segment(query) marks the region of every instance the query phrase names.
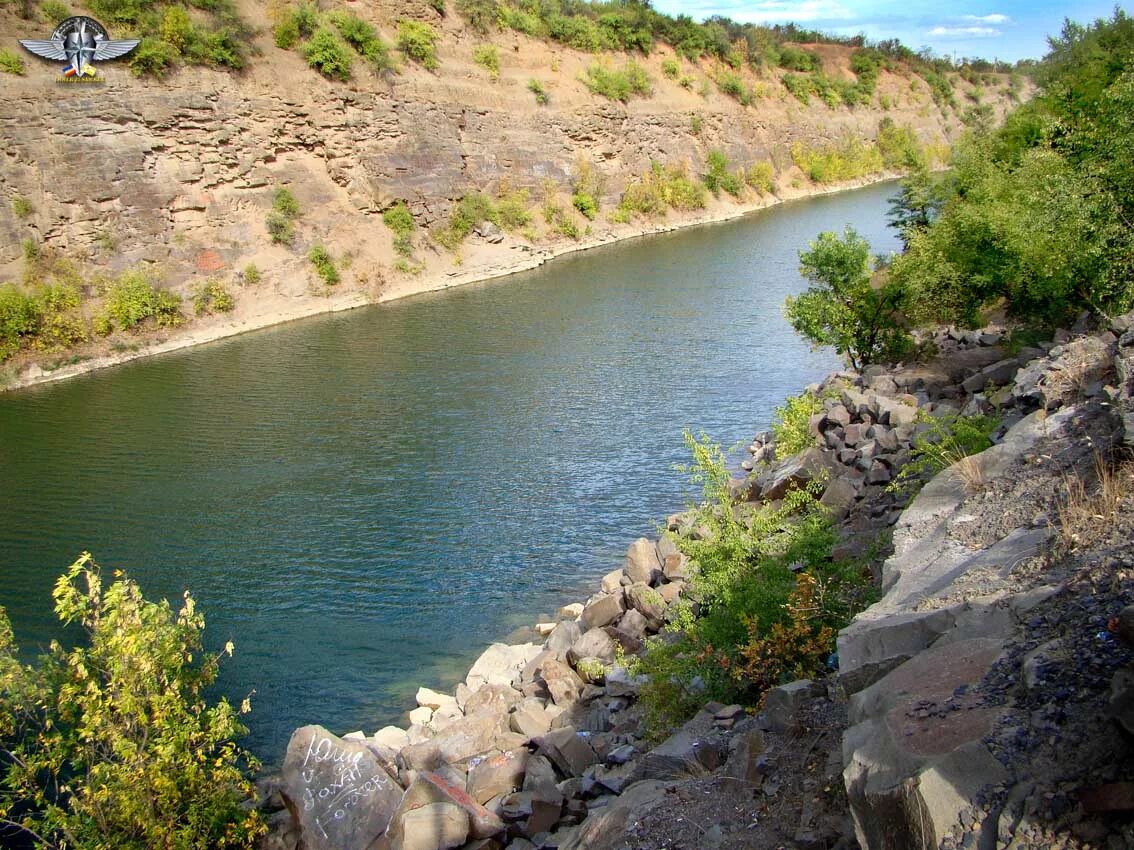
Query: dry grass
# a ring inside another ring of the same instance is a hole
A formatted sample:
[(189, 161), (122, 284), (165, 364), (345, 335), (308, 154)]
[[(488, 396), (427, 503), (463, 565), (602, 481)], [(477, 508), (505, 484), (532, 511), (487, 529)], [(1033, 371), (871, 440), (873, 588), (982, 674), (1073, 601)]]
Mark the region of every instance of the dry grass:
[(952, 470), (964, 485), (968, 493), (974, 493), (983, 489), (985, 483), (983, 467), (975, 455), (967, 455), (962, 457), (953, 465)]
[(1082, 474), (1064, 474), (1063, 479), (1063, 494), (1057, 505), (1058, 529), (1061, 544), (1066, 550), (1073, 551), (1099, 537), (1114, 520), (1125, 498), (1134, 491), (1134, 463), (1128, 462), (1116, 467), (1112, 465), (1096, 450), (1093, 467), (1093, 481), (1089, 484)]

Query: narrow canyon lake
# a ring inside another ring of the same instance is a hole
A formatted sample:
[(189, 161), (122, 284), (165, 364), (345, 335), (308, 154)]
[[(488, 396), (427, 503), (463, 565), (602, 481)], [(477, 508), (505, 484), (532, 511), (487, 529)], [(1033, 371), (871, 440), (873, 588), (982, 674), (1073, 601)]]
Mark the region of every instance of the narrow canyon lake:
[(51, 611), (53, 581), (85, 549), (106, 568), (126, 569), (150, 598), (176, 598), (190, 588), (206, 614), (209, 647), (235, 641), (235, 656), (225, 661), (219, 690), (237, 701), (252, 692), (249, 746), (269, 762), (280, 756), (294, 727), (317, 722), (339, 733), (397, 722), (419, 684), (449, 689), (486, 644), (589, 594), (600, 576), (619, 565), (626, 546), (696, 495), (674, 465), (687, 460), (682, 429), (704, 430), (728, 448), (769, 426), (775, 405), (838, 365), (831, 351), (811, 351), (782, 318), (783, 298), (803, 289), (797, 254), (817, 233), (853, 224), (879, 254), (899, 247), (884, 218), (895, 183), (782, 205), (741, 219), (595, 249), (513, 277), (288, 325), (0, 397), (0, 599), (29, 658), (60, 631)]

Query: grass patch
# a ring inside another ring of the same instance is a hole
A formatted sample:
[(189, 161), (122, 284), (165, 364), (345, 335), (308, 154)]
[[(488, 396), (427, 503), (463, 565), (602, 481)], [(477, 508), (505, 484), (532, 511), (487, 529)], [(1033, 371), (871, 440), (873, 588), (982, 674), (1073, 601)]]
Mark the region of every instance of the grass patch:
[(624, 192), (613, 220), (624, 222), (636, 215), (652, 218), (664, 217), (669, 209), (684, 211), (704, 208), (707, 198), (707, 192), (703, 183), (690, 177), (683, 166), (664, 166), (655, 160), (647, 172), (629, 184)]
[(308, 259), (314, 267), (317, 275), (327, 287), (337, 285), (340, 281), (340, 276), (333, 257), (325, 247), (317, 244), (311, 248), (308, 254)]
[(194, 287), (192, 301), (196, 315), (200, 316), (207, 315), (217, 312), (231, 312), (235, 306), (235, 299), (225, 284), (217, 278), (210, 278)]
[(492, 80), (498, 80), (500, 69), (498, 49), (493, 45), (478, 45), (473, 52), (473, 59), (476, 64), (486, 69), (489, 73)]
[(441, 66), (436, 51), (436, 45), (439, 39), (439, 34), (428, 24), (416, 21), (403, 20), (398, 25), (397, 45), (407, 58), (419, 63), (429, 70), (436, 70)]
[(396, 253), (404, 257), (410, 257), (413, 253), (413, 246), (412, 237), (416, 226), (413, 217), (404, 201), (399, 200), (395, 205), (383, 213), (383, 222), (394, 234), (393, 245)]
[(26, 71), (25, 64), (23, 58), (17, 54), (7, 49), (0, 49), (0, 71), (15, 75), (24, 75)]
[(539, 80), (533, 78), (528, 80), (527, 85), (527, 89), (534, 94), (537, 104), (546, 106), (549, 102), (549, 97), (543, 85)]
[(298, 202), (290, 190), (285, 187), (279, 187), (274, 191), (272, 208), (265, 221), (272, 243), (293, 246), (295, 233), (294, 222), (302, 215)]
[(583, 82), (592, 93), (621, 102), (628, 102), (632, 96), (647, 98), (653, 94), (650, 78), (644, 68), (635, 62), (629, 61), (622, 69), (613, 69), (600, 63), (594, 63), (587, 68)]

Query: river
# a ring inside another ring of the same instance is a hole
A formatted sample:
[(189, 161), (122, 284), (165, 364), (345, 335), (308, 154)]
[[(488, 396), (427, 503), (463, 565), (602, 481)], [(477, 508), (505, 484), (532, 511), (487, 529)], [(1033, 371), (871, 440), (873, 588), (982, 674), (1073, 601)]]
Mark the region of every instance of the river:
[(516, 276), (294, 323), (0, 397), (0, 596), (25, 651), (32, 652), (58, 634), (49, 596), (55, 578), (86, 548), (106, 568), (126, 569), (151, 599), (192, 590), (207, 618), (206, 643), (215, 648), (232, 639), (237, 652), (225, 662), (219, 687), (237, 702), (253, 690), (247, 745), (269, 761), (280, 755), (293, 728), (316, 721), (339, 733), (397, 722), (418, 684), (450, 688), (487, 643), (590, 593), (601, 575), (618, 565), (625, 547), (694, 495), (673, 465), (686, 460), (682, 428), (702, 429), (729, 447), (769, 425), (775, 405), (838, 365), (830, 351), (813, 351), (786, 326), (782, 300), (806, 286), (798, 273), (798, 251), (819, 232), (853, 223), (879, 253), (899, 247), (884, 221), (893, 183), (785, 204), (740, 219), (597, 248)]

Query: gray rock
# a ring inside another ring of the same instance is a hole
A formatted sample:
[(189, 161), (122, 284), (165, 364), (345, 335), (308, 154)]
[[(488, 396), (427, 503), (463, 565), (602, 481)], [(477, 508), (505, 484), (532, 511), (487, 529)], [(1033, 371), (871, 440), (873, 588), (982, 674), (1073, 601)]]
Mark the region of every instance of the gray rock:
[(782, 498), (790, 489), (800, 488), (817, 476), (832, 474), (835, 470), (833, 458), (813, 446), (779, 463), (761, 478), (760, 494), (763, 499), (771, 501)]
[(713, 736), (713, 714), (702, 711), (660, 745), (644, 755), (637, 765), (633, 777), (635, 781), (642, 780), (675, 779), (683, 777), (698, 777), (707, 775), (721, 765), (724, 759), (720, 744)]
[(402, 798), (401, 789), (364, 742), (338, 738), (320, 726), (306, 726), (295, 731), (290, 739), (283, 767), (281, 793), (300, 831), (301, 841), (312, 850), (363, 850), (384, 833)]
[(480, 804), (486, 803), (494, 797), (511, 793), (522, 786), (529, 761), (529, 752), (525, 749), (520, 749), (489, 757), (473, 763), (468, 773), (466, 789), (469, 795)]
[(542, 678), (554, 703), (559, 706), (568, 707), (579, 699), (583, 689), (584, 684), (581, 678), (567, 664), (552, 660), (546, 663), (541, 670)]
[(405, 748), (398, 755), (399, 764), (407, 769), (420, 770), (432, 770), (444, 764), (454, 764), (494, 749), (497, 737), (508, 732), (508, 717), (489, 713), (465, 717), (455, 721), (429, 740)]
[(394, 848), (404, 846), (406, 841), (415, 840), (411, 830), (424, 829), (424, 823), (408, 815), (427, 806), (438, 804), (459, 809), (465, 815), (467, 826), (467, 837), (474, 839), (489, 838), (504, 832), (505, 825), (498, 816), (481, 805), (468, 794), (463, 787), (452, 783), (436, 773), (420, 771), (404, 794), (386, 833), (386, 838)]
[(690, 567), (688, 558), (683, 553), (674, 553), (667, 556), (664, 562), (663, 569), (665, 578), (670, 581), (687, 580), (690, 576)]
[(572, 727), (568, 726), (548, 732), (539, 742), (538, 754), (547, 758), (566, 776), (581, 776), (586, 768), (598, 761), (598, 757), (586, 739)]
[(653, 585), (662, 574), (662, 566), (654, 543), (644, 537), (636, 539), (627, 550), (624, 570), (632, 582), (642, 582)]
[(578, 621), (567, 620), (559, 623), (549, 636), (544, 645), (547, 649), (564, 655), (583, 633), (583, 629)]
[(463, 845), (468, 837), (469, 825), (469, 818), (466, 812), (457, 805), (447, 802), (425, 804), (419, 808), (409, 810), (402, 814), (400, 824), (401, 840), (397, 846), (402, 850), (447, 850)]
[(489, 712), (499, 715), (507, 714), (511, 708), (523, 699), (522, 693), (510, 686), (495, 684), (486, 684), (469, 697), (465, 706), (465, 714), (469, 716), (482, 713)]
[(664, 782), (651, 781), (637, 783), (628, 788), (623, 794), (590, 814), (567, 841), (561, 844), (559, 850), (616, 850), (626, 845), (627, 830), (633, 822), (648, 819), (650, 813), (666, 800), (666, 786)]
[(579, 638), (567, 653), (568, 662), (576, 666), (580, 658), (593, 658), (598, 659), (605, 664), (610, 664), (614, 662), (616, 644), (605, 631), (600, 628), (592, 628)]
[[(632, 608), (625, 613), (619, 622), (618, 629), (623, 632), (634, 637), (641, 641), (645, 636), (648, 623), (646, 618), (642, 613), (637, 610)], [(674, 583), (664, 585), (662, 589), (676, 586)]]
[(466, 677), (466, 685), (473, 693), (484, 683), (511, 685), (518, 680), (520, 673), (529, 661), (542, 651), (542, 647), (535, 644), (508, 645), (501, 643), (494, 643), (475, 661)]
[(838, 521), (846, 517), (857, 498), (857, 488), (845, 477), (839, 476), (831, 480), (820, 499), (820, 503), (829, 509), (834, 519)]
[(810, 680), (798, 680), (775, 688), (767, 692), (763, 714), (768, 728), (774, 731), (787, 731), (797, 725), (797, 718), (802, 707), (811, 700), (826, 694), (825, 686)]
[(664, 599), (658, 591), (643, 583), (635, 583), (626, 589), (625, 593), (628, 604), (645, 617), (650, 628), (654, 631), (659, 630), (665, 617), (666, 604)]
[(510, 728), (517, 733), (529, 739), (541, 736), (547, 732), (551, 726), (552, 718), (538, 699), (526, 699), (515, 707), (509, 716)]
[(601, 581), (600, 587), (603, 593), (610, 594), (618, 590), (621, 586), (621, 580), (625, 574), (622, 569), (617, 569), (605, 575)]
[(612, 624), (621, 616), (625, 609), (624, 594), (620, 591), (613, 594), (598, 597), (589, 602), (582, 613), (581, 622), (583, 629), (587, 630)]

